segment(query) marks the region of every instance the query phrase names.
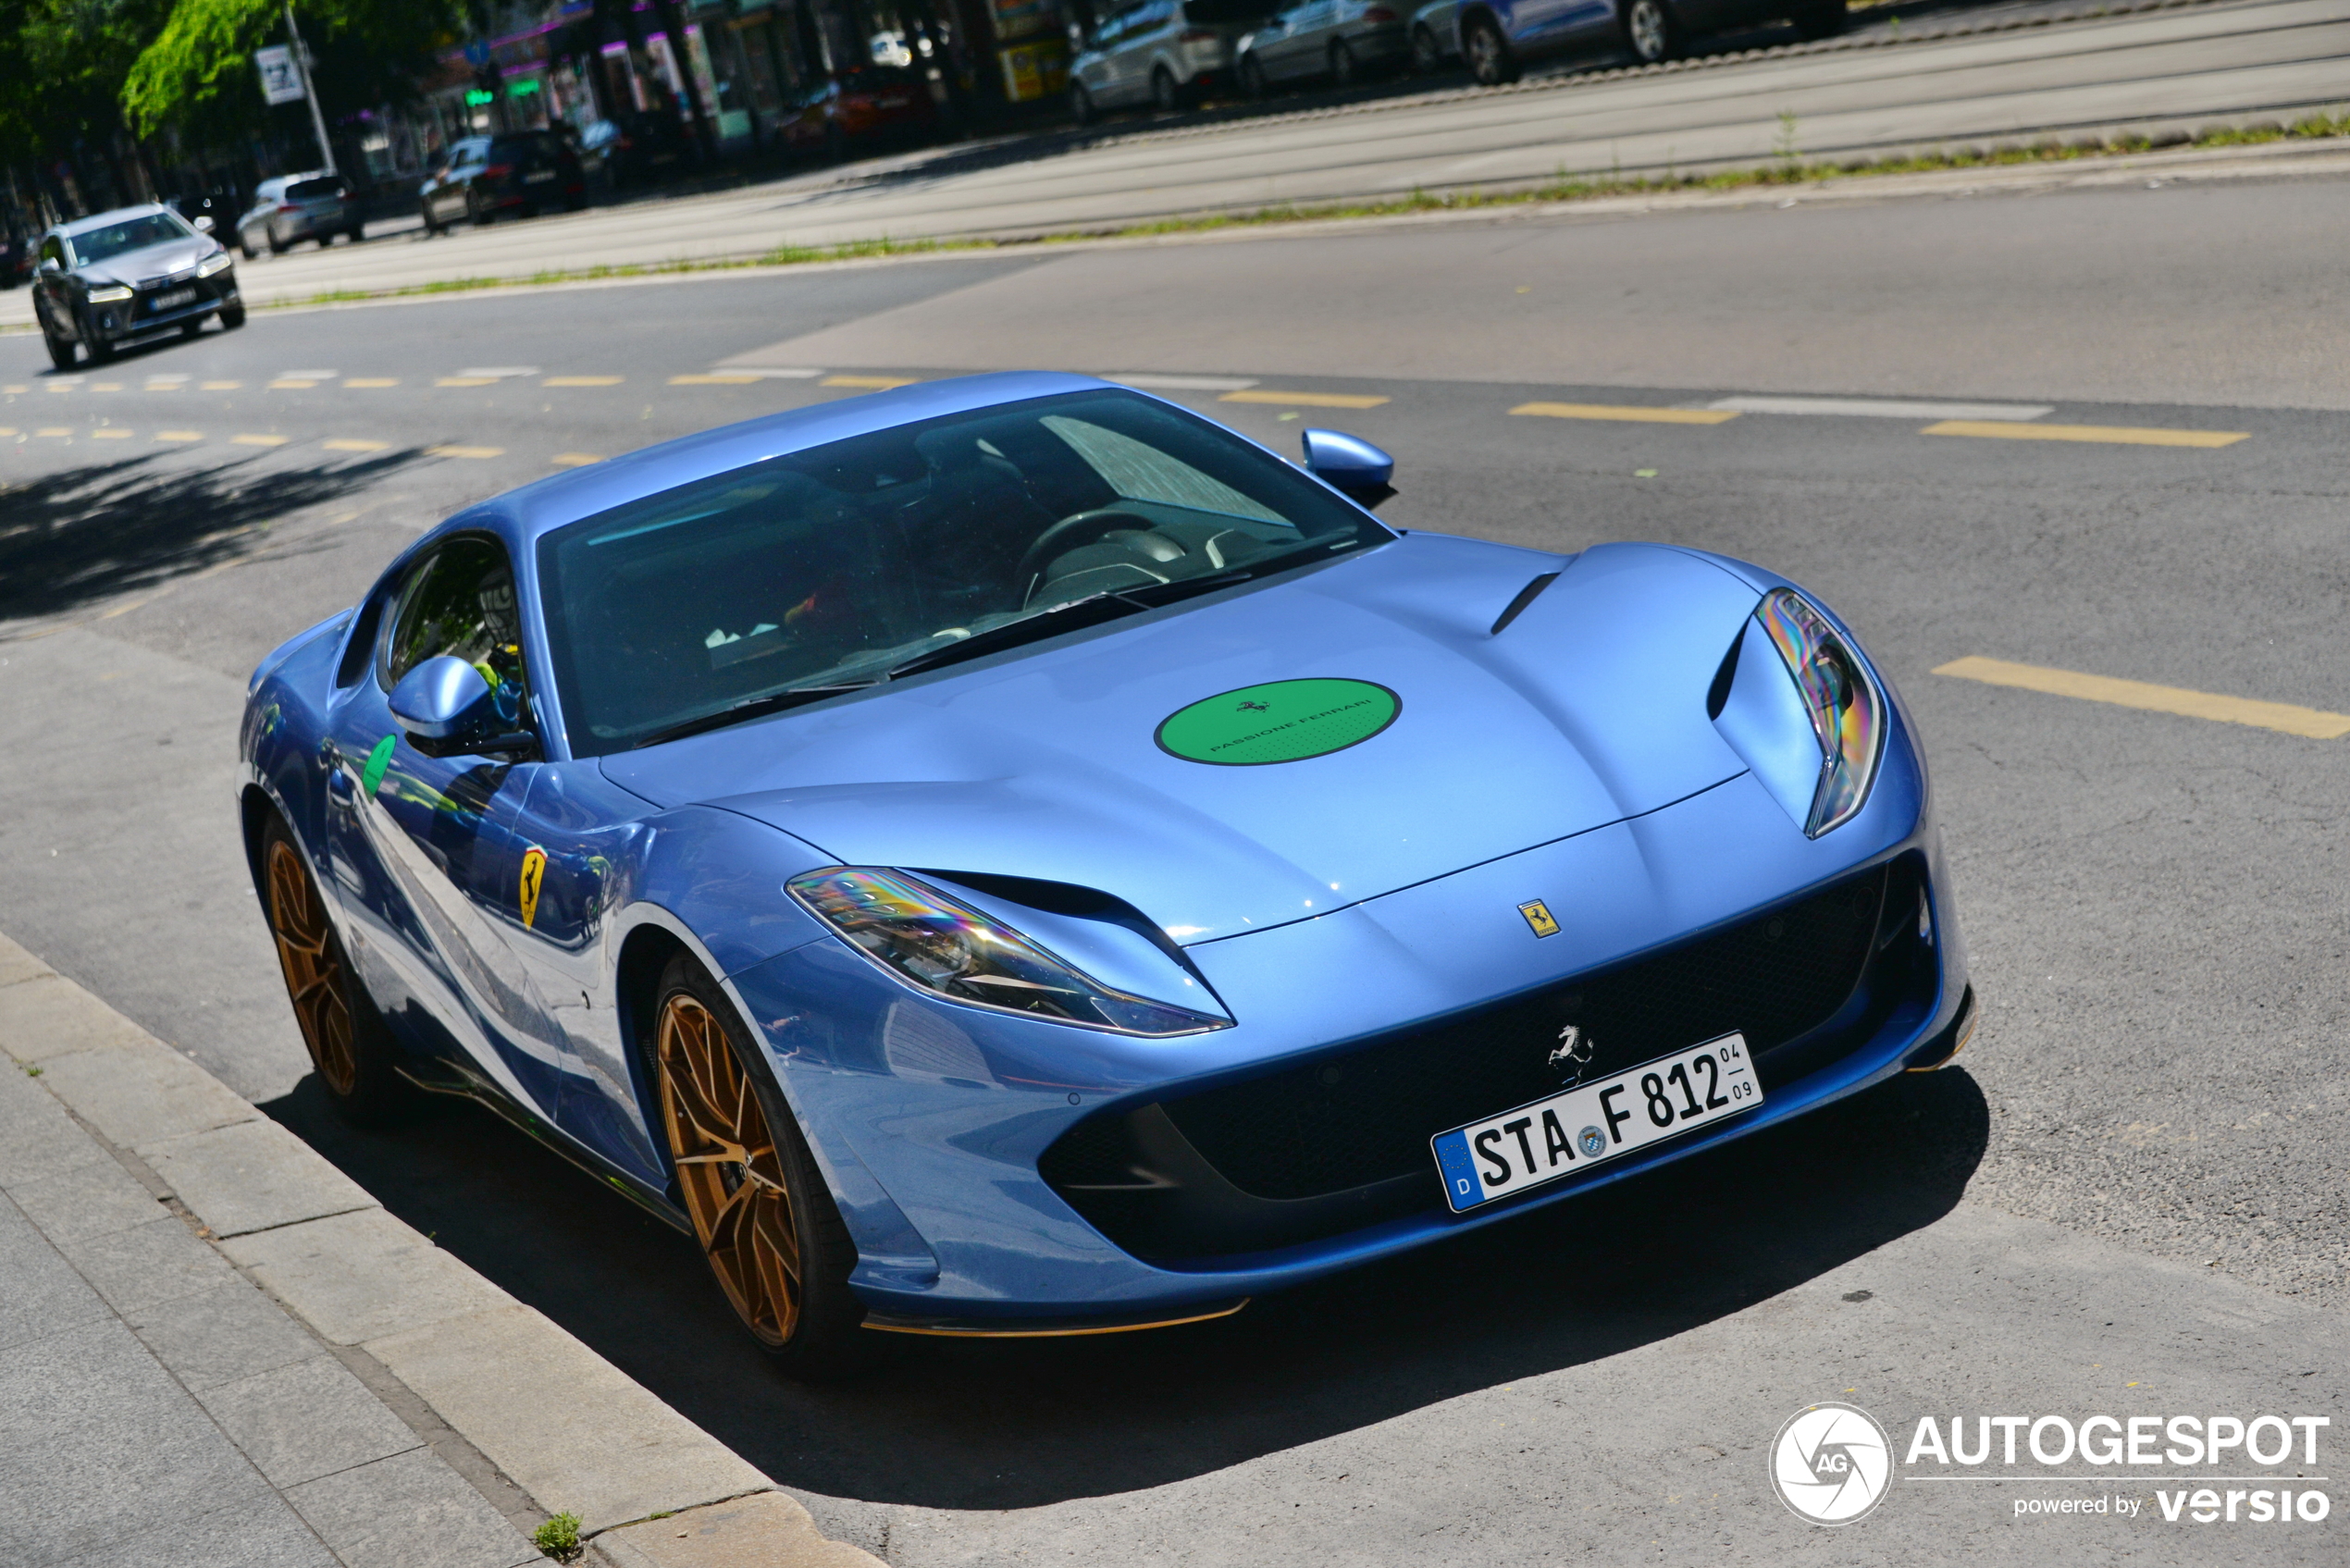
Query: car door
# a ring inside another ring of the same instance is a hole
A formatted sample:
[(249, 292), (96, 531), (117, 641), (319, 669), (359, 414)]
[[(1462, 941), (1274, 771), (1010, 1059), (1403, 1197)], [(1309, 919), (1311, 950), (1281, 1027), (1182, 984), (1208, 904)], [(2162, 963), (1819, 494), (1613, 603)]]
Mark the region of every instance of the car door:
[(1119, 47), (1126, 32), (1131, 12), (1110, 17), (1095, 31), (1088, 58), (1080, 71), (1080, 80), (1097, 106), (1108, 106), (1118, 103), (1119, 73)]
[(1332, 0), (1307, 0), (1286, 10), (1276, 19), (1280, 32), (1268, 48), (1260, 49), (1260, 62), (1268, 80), (1292, 80), (1313, 74), (1321, 68), (1325, 37), (1333, 9)]
[(56, 338), (68, 340), (76, 336), (75, 317), (68, 290), (68, 252), (61, 237), (54, 234), (44, 236), (40, 246), (34, 287), (35, 312), (44, 331)]
[(414, 748), (390, 716), (388, 694), (402, 674), (427, 658), (453, 654), (481, 669), (522, 728), (530, 723), (529, 682), (522, 663), (513, 572), (501, 543), (487, 536), (461, 535), (419, 559), (368, 603), (361, 631), (374, 634), (338, 672), (344, 679), (330, 702), (322, 761), (328, 771), (328, 858), (355, 964), (392, 1024), (416, 1047), (444, 1054), (452, 1046), (509, 1094), (552, 1116), (563, 1064), (562, 1036), (493, 918), (503, 890), (520, 869), (513, 825), (526, 782), (506, 759), (476, 756), (429, 757)]

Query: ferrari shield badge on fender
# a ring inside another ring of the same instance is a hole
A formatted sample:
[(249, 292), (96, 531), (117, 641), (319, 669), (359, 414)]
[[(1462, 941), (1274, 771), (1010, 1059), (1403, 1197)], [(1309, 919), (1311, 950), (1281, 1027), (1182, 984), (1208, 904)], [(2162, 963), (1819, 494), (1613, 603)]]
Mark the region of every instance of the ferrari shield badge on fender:
[(521, 862), (518, 890), (520, 911), (523, 924), (526, 930), (534, 926), (547, 858), (544, 849), (535, 846), (526, 849)]
[(1517, 905), (1518, 910), (1538, 938), (1544, 938), (1558, 933), (1560, 927), (1543, 901), (1537, 899)]
[(364, 794), (372, 797), (378, 788), (396, 747), (397, 738), (396, 735), (387, 735), (372, 748), (363, 770), (361, 781)]

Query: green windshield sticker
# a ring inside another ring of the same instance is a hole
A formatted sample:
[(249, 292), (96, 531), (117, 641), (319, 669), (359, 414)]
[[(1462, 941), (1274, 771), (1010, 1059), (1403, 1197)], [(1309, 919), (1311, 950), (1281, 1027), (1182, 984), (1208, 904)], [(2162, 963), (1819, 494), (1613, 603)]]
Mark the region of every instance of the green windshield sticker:
[(1367, 741), (1390, 727), (1401, 711), (1401, 698), (1384, 685), (1353, 679), (1306, 678), (1268, 683), (1239, 688), (1197, 701), (1167, 717), (1155, 735), (1159, 747), (1184, 759), (1218, 765), (1247, 766), (1294, 761), (1327, 755)]
[(397, 735), (386, 735), (370, 752), (364, 768), (361, 780), (365, 795), (371, 797), (376, 794), (390, 763), (397, 744)]

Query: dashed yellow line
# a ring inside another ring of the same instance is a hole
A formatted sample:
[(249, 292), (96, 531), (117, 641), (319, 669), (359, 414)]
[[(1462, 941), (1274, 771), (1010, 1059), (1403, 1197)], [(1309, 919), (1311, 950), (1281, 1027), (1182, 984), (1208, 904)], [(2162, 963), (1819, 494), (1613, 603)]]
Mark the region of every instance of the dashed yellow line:
[(2309, 738), (2334, 739), (2350, 734), (2350, 716), (2305, 707), (2216, 694), (1971, 656), (1936, 667), (1936, 674), (2177, 715), (2270, 729)]
[(155, 439), (162, 442), (178, 443), (198, 442), (204, 439), (202, 432), (185, 430), (166, 430), (157, 433)]
[(347, 389), (374, 389), (392, 388), (399, 385), (398, 378), (370, 377), (353, 377), (343, 379), (342, 386)]
[(265, 447), (274, 447), (285, 444), (291, 438), (286, 436), (275, 434), (246, 433), (230, 437), (231, 444)]
[(20, 384), (6, 384), (0, 386), (0, 395), (21, 395), (27, 393), (30, 389), (29, 386)]
[(1255, 389), (1237, 390), (1222, 394), (1218, 401), (1239, 403), (1364, 410), (1386, 404), (1391, 400), (1385, 395), (1329, 393)]
[(2250, 433), (2149, 427), (2038, 425), (2016, 422), (1948, 420), (1925, 426), (1922, 435), (2012, 439), (2204, 448), (2220, 448), (2246, 439)]
[(559, 376), (544, 378), (542, 386), (551, 388), (579, 388), (604, 387), (621, 384), (625, 377), (617, 376)]
[(75, 433), (70, 427), (45, 427), (34, 430), (35, 437), (51, 438), (68, 438)]
[(324, 440), (321, 444), (324, 450), (342, 451), (369, 452), (387, 450), (390, 444), (383, 441), (340, 438)]
[(550, 460), (552, 465), (566, 468), (589, 465), (604, 461), (600, 455), (576, 452), (558, 453)]
[(893, 389), (906, 386), (916, 384), (919, 378), (880, 376), (850, 375), (835, 375), (822, 377), (818, 384), (823, 387), (849, 388), (872, 390)]
[(321, 383), (315, 379), (291, 378), (278, 378), (268, 383), (268, 389), (313, 389)]
[(90, 389), (96, 391), (119, 391), (124, 389), (123, 384), (114, 382), (92, 383)]
[(241, 389), (242, 383), (237, 380), (210, 380), (200, 383), (199, 389), (209, 391)]
[(93, 438), (126, 439), (131, 438), (132, 432), (127, 428), (108, 426), (93, 429), (90, 433)]
[(18, 430), (11, 426), (0, 426), (0, 437), (12, 437), (19, 434)]
[(427, 454), (441, 457), (486, 460), (502, 456), (505, 449), (494, 447), (455, 445), (436, 445), (426, 449)]
[(493, 377), (467, 377), (460, 376), (439, 377), (435, 383), (436, 387), (446, 388), (466, 388), (496, 385), (500, 378)]
[(746, 375), (711, 374), (688, 374), (670, 377), (669, 385), (749, 385), (761, 380), (761, 377)]
[(1580, 420), (1714, 426), (1739, 417), (1738, 410), (1687, 409), (1636, 405), (1605, 405), (1534, 401), (1511, 408), (1510, 414)]

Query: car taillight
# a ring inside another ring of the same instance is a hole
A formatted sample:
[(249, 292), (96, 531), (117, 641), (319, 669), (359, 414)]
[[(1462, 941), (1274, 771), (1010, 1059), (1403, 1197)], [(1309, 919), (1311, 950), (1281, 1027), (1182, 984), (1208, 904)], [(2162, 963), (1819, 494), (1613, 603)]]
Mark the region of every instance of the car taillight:
[(1365, 22), (1377, 23), (1391, 23), (1399, 19), (1397, 13), (1387, 7), (1376, 6), (1367, 8), (1363, 14), (1362, 19)]
[(513, 171), (513, 166), (505, 164), (486, 166), (482, 172), (482, 177), (486, 179), (499, 179), (511, 175)]
[(289, 202), (281, 204), (278, 211), (284, 213), (298, 213), (303, 210), (299, 205)]

